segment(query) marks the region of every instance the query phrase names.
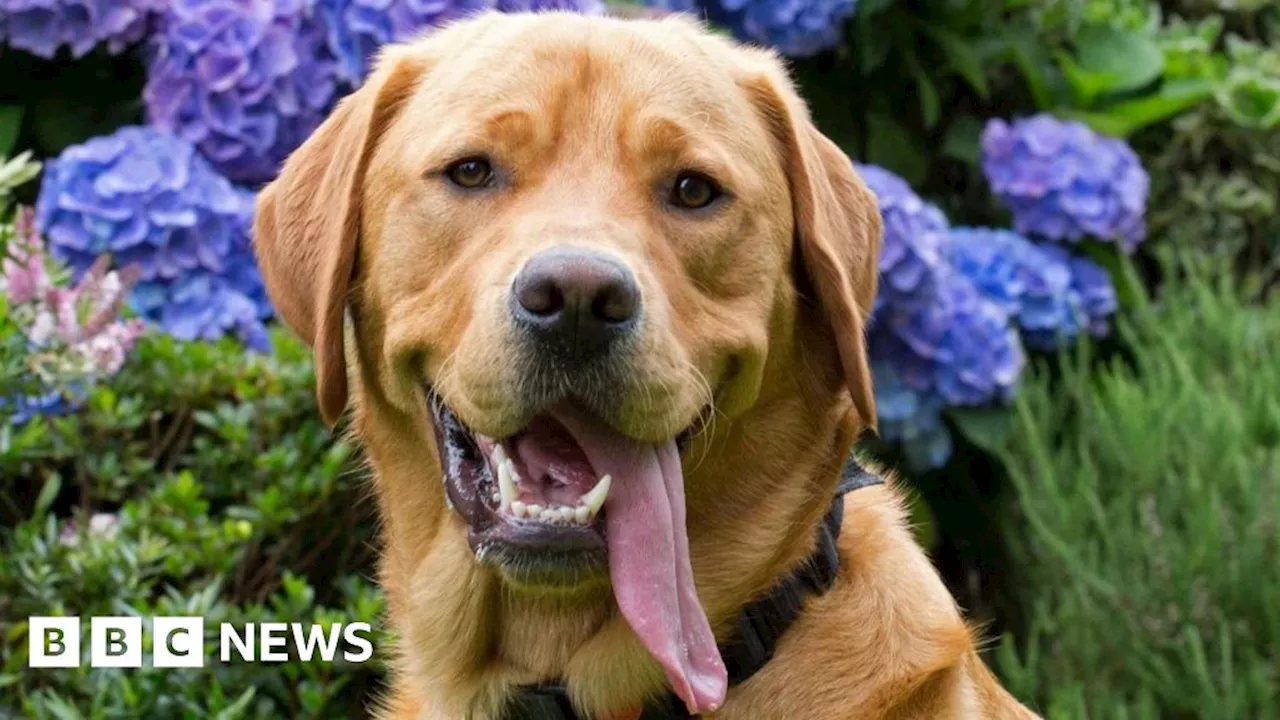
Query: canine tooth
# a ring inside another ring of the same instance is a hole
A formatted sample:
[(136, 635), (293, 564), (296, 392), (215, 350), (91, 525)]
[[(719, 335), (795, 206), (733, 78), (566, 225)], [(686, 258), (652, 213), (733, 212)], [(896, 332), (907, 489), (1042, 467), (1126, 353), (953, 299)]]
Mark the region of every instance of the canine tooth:
[(510, 506), (510, 511), (512, 515), (518, 518), (522, 518), (526, 517), (527, 507), (522, 501), (513, 501)]
[[(513, 463), (508, 459), (497, 465), (499, 490), (500, 494), (500, 505), (502, 509), (507, 509), (515, 500), (518, 495)], [(495, 457), (500, 451), (501, 445), (495, 451)]]
[(503, 447), (500, 442), (495, 445), (491, 455), (492, 461), (494, 465), (500, 467), (508, 458)]
[(591, 516), (591, 512), (589, 508), (584, 505), (580, 505), (572, 510), (574, 521), (580, 524), (586, 524), (589, 520)]
[(589, 510), (590, 516), (593, 517), (598, 514), (604, 503), (609, 491), (611, 484), (611, 476), (606, 474), (600, 478), (598, 482), (587, 494), (583, 496), (581, 501)]

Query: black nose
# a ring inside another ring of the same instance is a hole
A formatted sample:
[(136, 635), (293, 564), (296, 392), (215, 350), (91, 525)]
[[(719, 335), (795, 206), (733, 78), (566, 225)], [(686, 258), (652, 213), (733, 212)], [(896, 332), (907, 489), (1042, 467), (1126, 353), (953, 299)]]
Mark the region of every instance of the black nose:
[(529, 259), (517, 275), (512, 285), (510, 306), (513, 317), (539, 343), (570, 360), (587, 360), (604, 353), (633, 330), (637, 322), (641, 305), (640, 291), (633, 273), (621, 263), (600, 253), (574, 249), (544, 251)]

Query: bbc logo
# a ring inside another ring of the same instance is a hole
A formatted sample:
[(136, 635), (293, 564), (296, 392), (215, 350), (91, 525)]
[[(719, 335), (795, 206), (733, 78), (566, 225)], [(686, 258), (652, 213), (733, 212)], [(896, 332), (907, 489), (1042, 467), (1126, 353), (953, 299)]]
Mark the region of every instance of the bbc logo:
[[(374, 647), (368, 635), (373, 631), (368, 622), (313, 624), (276, 622), (246, 623), (240, 626), (223, 622), (218, 627), (218, 660), (223, 663), (231, 663), (236, 656), (243, 662), (285, 662), (291, 660), (290, 643), (297, 658), (304, 662), (334, 662), (339, 655), (344, 662), (363, 663), (373, 657)], [(199, 668), (205, 665), (205, 621), (199, 616), (161, 616), (152, 618), (151, 665), (158, 668)], [(139, 668), (143, 666), (144, 621), (139, 617), (90, 617), (90, 666), (102, 668)], [(80, 617), (29, 617), (28, 622), (29, 648), (28, 666), (34, 668), (76, 668), (81, 661)]]
[[(142, 668), (143, 629), (141, 617), (114, 616), (110, 617), (92, 617), (90, 625), (90, 666), (102, 668)], [(79, 617), (30, 617), (29, 622), (29, 668), (75, 668), (81, 664), (81, 626)], [(186, 668), (203, 667), (204, 621), (202, 617), (153, 617), (152, 665), (158, 668)]]

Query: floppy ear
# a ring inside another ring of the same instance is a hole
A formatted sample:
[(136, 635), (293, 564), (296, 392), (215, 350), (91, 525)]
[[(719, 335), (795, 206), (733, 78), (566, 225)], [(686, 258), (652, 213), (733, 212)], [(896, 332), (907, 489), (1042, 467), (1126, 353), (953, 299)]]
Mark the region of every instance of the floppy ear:
[(331, 429), (344, 411), (347, 400), (347, 379), (344, 351), (343, 324), (348, 290), (354, 270), (361, 222), (360, 211), (366, 166), (378, 140), (425, 70), (425, 60), (398, 47), (382, 56), (366, 84), (342, 100), (328, 118), (286, 161), (278, 177), (261, 191), (257, 198), (253, 240), (266, 289), (276, 310), (288, 327), (314, 349), (318, 401), (322, 418)]
[(877, 423), (875, 403), (865, 337), (865, 325), (877, 292), (879, 255), (882, 238), (882, 223), (875, 196), (858, 176), (849, 157), (813, 125), (806, 107), (778, 62), (770, 55), (759, 65), (759, 72), (744, 81), (744, 86), (774, 134), (779, 145), (791, 191), (799, 256), (834, 338), (846, 386), (864, 423), (874, 429)]

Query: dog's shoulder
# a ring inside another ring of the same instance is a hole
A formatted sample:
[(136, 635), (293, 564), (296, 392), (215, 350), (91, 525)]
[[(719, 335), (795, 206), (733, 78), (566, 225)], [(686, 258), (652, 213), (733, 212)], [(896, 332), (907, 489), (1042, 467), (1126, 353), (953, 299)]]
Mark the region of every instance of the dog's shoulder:
[(819, 720), (853, 718), (1032, 718), (998, 684), (977, 655), (975, 636), (923, 549), (913, 536), (904, 488), (891, 476), (872, 470), (885, 477), (885, 483), (860, 488), (845, 496), (845, 512), (839, 544), (841, 567), (835, 583), (825, 595), (809, 599), (800, 618), (780, 642), (774, 660), (729, 698), (728, 717), (804, 717)]

